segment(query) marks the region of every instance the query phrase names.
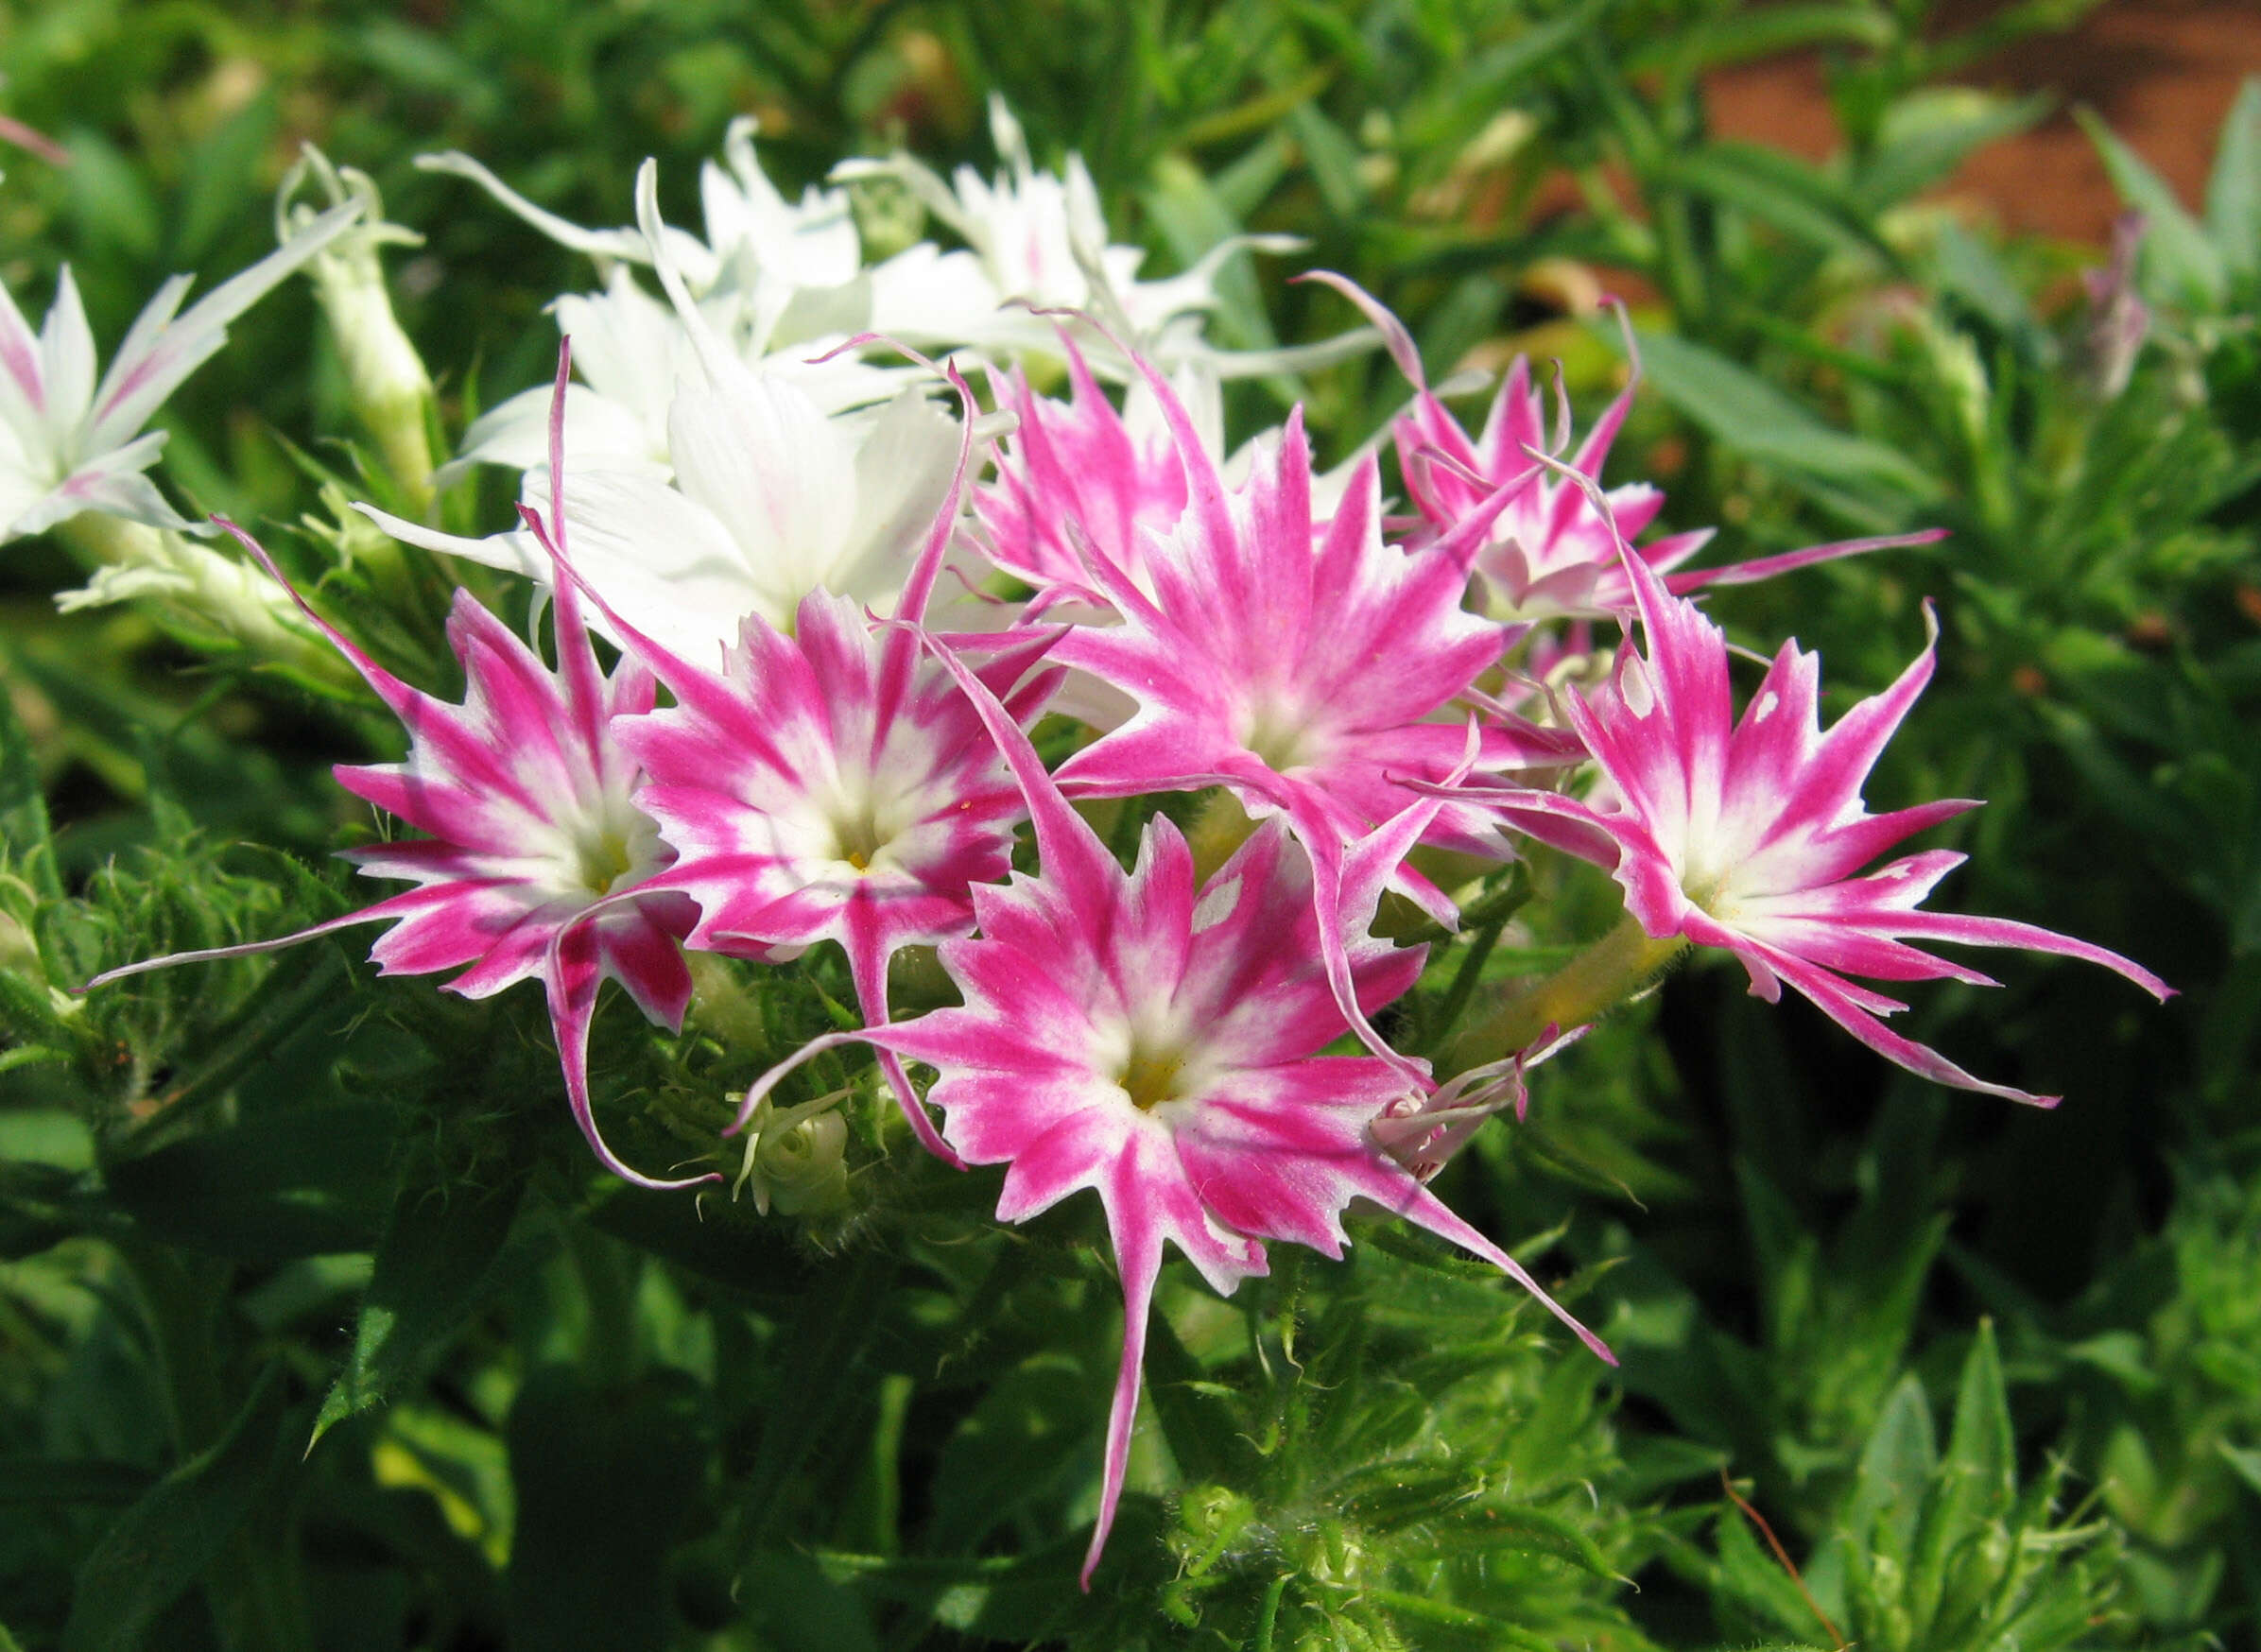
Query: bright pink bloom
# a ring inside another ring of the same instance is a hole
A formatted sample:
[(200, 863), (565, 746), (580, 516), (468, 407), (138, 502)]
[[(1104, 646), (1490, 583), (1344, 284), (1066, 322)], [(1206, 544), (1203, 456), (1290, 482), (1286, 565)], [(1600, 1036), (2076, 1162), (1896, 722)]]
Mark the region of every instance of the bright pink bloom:
[(975, 509), (989, 536), (988, 553), (999, 567), (1034, 587), (1040, 606), (1066, 595), (1105, 608), (1109, 602), (1090, 566), (1102, 561), (1134, 584), (1144, 585), (1140, 528), (1167, 533), (1184, 508), (1187, 493), (1183, 470), (1169, 439), (1140, 440), (1095, 380), (1080, 352), (1063, 336), (1072, 387), (1068, 404), (1035, 395), (1022, 372), (992, 377), (997, 404), (1018, 416), (1014, 436), (999, 447), (996, 481), (975, 490)]
[[(1139, 1388), (1147, 1321), (1165, 1240), (1174, 1243), (1220, 1294), (1268, 1268), (1261, 1240), (1289, 1240), (1340, 1257), (1343, 1209), (1362, 1197), (1459, 1245), (1509, 1273), (1606, 1359), (1609, 1351), (1549, 1299), (1510, 1257), (1448, 1210), (1373, 1135), (1372, 1126), (1407, 1090), (1405, 1075), (1377, 1058), (1318, 1055), (1347, 1027), (1320, 962), (1308, 864), (1277, 822), (1268, 823), (1199, 889), (1184, 837), (1164, 817), (1148, 826), (1134, 870), (1125, 873), (1047, 776), (1010, 713), (957, 660), (948, 660), (1007, 758), (1034, 821), (1041, 874), (973, 890), (981, 937), (942, 942), (940, 955), (965, 1002), (899, 1024), (820, 1038), (752, 1087), (741, 1122), (787, 1071), (820, 1050), (858, 1040), (939, 1070), (930, 1097), (946, 1114), (945, 1135), (969, 1163), (1009, 1163), (997, 1215), (1019, 1222), (1088, 1187), (1102, 1198), (1125, 1289), (1126, 1335), (1109, 1428), (1100, 1513), (1083, 1572), (1088, 1585), (1119, 1500)], [(1344, 855), (1347, 900), (1368, 916), (1390, 873), (1436, 811), (1437, 800), (1420, 800)], [(1362, 936), (1349, 945), (1349, 970), (1361, 1007), (1375, 1009), (1411, 987), (1424, 955)]]
[[(1314, 533), (1309, 451), (1297, 412), (1274, 443), (1260, 443), (1244, 486), (1229, 493), (1177, 396), (1150, 370), (1148, 379), (1170, 426), (1188, 486), (1188, 506), (1170, 533), (1141, 532), (1144, 583), (1096, 559), (1090, 565), (1120, 625), (1071, 628), (1050, 656), (1134, 697), (1137, 714), (1061, 766), (1059, 783), (1076, 796), (1115, 797), (1222, 783), (1255, 816), (1284, 813), (1314, 863), (1314, 899), (1322, 915), (1339, 913), (1342, 849), (1412, 800), (1406, 781), (1439, 782), (1463, 759), (1463, 723), (1440, 719), (1500, 658), (1510, 633), (1462, 608), (1464, 544), (1482, 535), (1493, 502), (1437, 543), (1402, 550), (1382, 541), (1376, 462), (1362, 460), (1331, 521)], [(1499, 720), (1483, 729), (1475, 766), (1479, 772), (1575, 761), (1583, 754), (1566, 736)], [(1430, 822), (1425, 840), (1476, 853), (1504, 853), (1505, 846), (1481, 813), (1453, 806)], [(1322, 922), (1319, 938), (1343, 1011), (1374, 1053), (1402, 1065), (1356, 1009), (1336, 925)], [(1450, 922), (1451, 903), (1416, 873), (1399, 871), (1396, 885)]]
[[(382, 974), (420, 974), (461, 968), (447, 989), (479, 1000), (538, 974), (544, 984), (574, 1116), (605, 1168), (642, 1187), (667, 1190), (718, 1179), (654, 1179), (631, 1169), (607, 1147), (594, 1119), (585, 1069), (589, 1028), (603, 980), (617, 980), (649, 1020), (680, 1029), (692, 984), (678, 943), (697, 916), (685, 896), (645, 886), (673, 857), (631, 799), (639, 770), (608, 731), (612, 718), (651, 710), (655, 680), (627, 658), (608, 676), (600, 670), (571, 588), (560, 587), (551, 611), (558, 669), (461, 591), (446, 628), (468, 683), (464, 703), (454, 706), (409, 687), (375, 663), (310, 607), (249, 535), (222, 520), (402, 721), (411, 739), (403, 763), (337, 767), (339, 784), (430, 836), (346, 852), (363, 873), (419, 886), (363, 910), (275, 940), (168, 955), (108, 972), (88, 986), (172, 964), (257, 954), (366, 921), (395, 923), (371, 949)], [(561, 349), (552, 428), (553, 456), (561, 436), (568, 353)], [(563, 521), (553, 490), (553, 523)]]
[(1748, 971), (1754, 994), (1774, 1002), (1786, 981), (1862, 1042), (1907, 1070), (1948, 1085), (2045, 1106), (2056, 1100), (1975, 1078), (1932, 1050), (1890, 1030), (1880, 1018), (1906, 1006), (1846, 977), (1851, 973), (1887, 981), (1953, 980), (1993, 986), (1990, 977), (1907, 944), (1910, 939), (2016, 947), (2081, 958), (2114, 971), (2162, 1000), (2172, 992), (2157, 976), (2113, 952), (2019, 921), (1920, 911), (1917, 904), (1965, 856), (1947, 851), (1918, 852), (1861, 876), (1860, 869), (1908, 835), (1978, 805), (1954, 799), (1871, 816), (1859, 795), (1873, 766), (1933, 673), (1935, 639), (1889, 689), (1857, 704), (1824, 732), (1820, 724), (1819, 658), (1786, 642), (1739, 722), (1734, 717), (1725, 634), (1690, 602), (1672, 595), (1635, 553), (1621, 550), (1648, 651), (1621, 648), (1613, 680), (1589, 697), (1572, 691), (1567, 709), (1605, 783), (1599, 807), (1544, 793), (1494, 793), (1509, 818), (1570, 821), (1595, 860), (1613, 869), (1629, 910), (1649, 936), (1731, 950)]
[[(393, 922), (370, 954), (385, 975), (462, 970), (447, 989), (479, 1000), (536, 975), (545, 984), (575, 1118), (605, 1167), (645, 1188), (677, 1188), (712, 1178), (659, 1181), (629, 1168), (605, 1144), (593, 1118), (586, 1081), (587, 1033), (602, 980), (617, 980), (650, 1020), (679, 1028), (692, 987), (678, 943), (695, 915), (683, 895), (632, 892), (670, 859), (651, 822), (631, 804), (636, 765), (606, 732), (613, 715), (650, 710), (654, 680), (627, 660), (608, 679), (599, 669), (570, 593), (561, 590), (552, 616), (561, 667), (554, 673), (529, 646), (465, 593), (458, 593), (447, 630), (468, 681), (463, 704), (448, 704), (404, 684), (332, 627), (292, 590), (294, 599), (405, 724), (411, 747), (404, 763), (337, 767), (338, 783), (429, 836), (345, 852), (363, 873), (419, 886), (359, 911), (276, 940), (168, 955), (109, 972), (89, 986), (164, 965), (260, 953), (362, 922)], [(223, 522), (250, 553), (282, 577), (250, 537)]]
[[(876, 634), (857, 605), (820, 590), (803, 598), (791, 638), (751, 615), (721, 672), (698, 669), (623, 628), (623, 634), (651, 661), (679, 702), (673, 709), (621, 718), (613, 732), (650, 777), (635, 797), (676, 856), (659, 886), (684, 891), (700, 908), (688, 945), (740, 956), (773, 959), (827, 939), (842, 945), (867, 1022), (886, 1023), (888, 961), (899, 948), (967, 935), (975, 925), (973, 888), (1005, 877), (1023, 802), (975, 710), (947, 673), (922, 659), (916, 634), (894, 628)], [(1059, 674), (1041, 673), (1014, 691), (1047, 639), (999, 653), (975, 673), (1025, 720), (1036, 716)], [(906, 1114), (925, 1145), (952, 1160), (891, 1054), (881, 1058)]]
[[(971, 887), (1007, 874), (1022, 801), (975, 711), (948, 672), (925, 660), (915, 631), (954, 532), (971, 454), (971, 398), (956, 471), (902, 600), (904, 623), (875, 629), (858, 604), (819, 589), (801, 600), (790, 637), (752, 613), (717, 671), (683, 660), (597, 601), (613, 629), (664, 680), (678, 704), (619, 718), (613, 732), (648, 776), (634, 800), (655, 818), (674, 863), (654, 886), (686, 893), (699, 907), (691, 947), (773, 961), (827, 939), (844, 948), (866, 1022), (886, 1024), (888, 962), (899, 948), (969, 934), (975, 925)], [(1052, 641), (1048, 633), (1005, 645), (975, 675), (1032, 719), (1060, 679), (1044, 671), (1014, 688)], [(881, 1058), (906, 1116), (925, 1146), (956, 1163), (892, 1054)]]
[[(1558, 453), (1570, 445), (1570, 410), (1560, 391), (1555, 435), (1547, 440), (1545, 399), (1532, 382), (1528, 358), (1518, 354), (1492, 404), (1480, 435), (1473, 438), (1427, 386), (1418, 350), (1400, 320), (1347, 278), (1321, 270), (1305, 276), (1341, 291), (1381, 330), (1394, 362), (1417, 390), (1413, 405), (1391, 428), (1408, 497), (1432, 536), (1452, 535), (1477, 511), (1493, 512), (1491, 530), (1466, 543), (1467, 566), (1487, 591), (1487, 611), (1508, 620), (1623, 611), (1632, 598), (1599, 505), (1575, 481), (1533, 463), (1533, 452)], [(1747, 583), (1824, 560), (1875, 549), (1932, 542), (1941, 531), (1825, 543), (1726, 567), (1672, 574), (1669, 588), (1683, 593), (1709, 585)], [(1627, 383), (1566, 461), (1570, 470), (1597, 483), (1630, 409), (1640, 379), (1639, 355), (1628, 326), (1625, 342), (1632, 369)], [(1623, 484), (1602, 494), (1618, 532), (1629, 542), (1645, 532), (1662, 510), (1666, 495), (1652, 484)], [(1707, 543), (1715, 531), (1705, 527), (1665, 536), (1636, 549), (1640, 560), (1660, 575), (1678, 569)]]

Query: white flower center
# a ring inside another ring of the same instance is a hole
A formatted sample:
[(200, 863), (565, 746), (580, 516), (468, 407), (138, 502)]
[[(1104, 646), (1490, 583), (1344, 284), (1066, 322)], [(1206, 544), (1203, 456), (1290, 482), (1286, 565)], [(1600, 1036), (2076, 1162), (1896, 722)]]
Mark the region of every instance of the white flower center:
[(1277, 774), (1316, 763), (1324, 757), (1324, 739), (1313, 712), (1307, 706), (1283, 697), (1269, 697), (1250, 708), (1240, 740), (1245, 749)]
[(655, 869), (663, 853), (656, 823), (620, 798), (606, 798), (596, 812), (567, 828), (561, 859), (563, 885), (568, 888), (595, 900), (640, 882)]

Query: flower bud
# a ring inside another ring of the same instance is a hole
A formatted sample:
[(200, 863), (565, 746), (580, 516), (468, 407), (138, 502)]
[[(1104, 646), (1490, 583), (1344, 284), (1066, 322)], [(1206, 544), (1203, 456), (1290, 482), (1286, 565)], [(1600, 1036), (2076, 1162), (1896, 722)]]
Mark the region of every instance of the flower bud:
[(814, 1215), (840, 1211), (848, 1205), (847, 1124), (837, 1108), (852, 1092), (843, 1090), (790, 1109), (775, 1109), (769, 1096), (762, 1096), (747, 1125), (743, 1164), (733, 1194), (751, 1183), (757, 1212), (767, 1216), (773, 1207), (782, 1215)]
[(317, 215), (313, 208), (292, 198), (310, 177), (332, 206), (358, 198), (365, 208), (360, 225), (330, 244), (308, 267), (341, 355), (355, 413), (376, 441), (390, 473), (420, 509), (429, 501), (433, 466), (426, 428), (434, 392), (425, 366), (393, 313), (377, 250), (385, 245), (422, 245), (422, 235), (382, 220), (382, 201), (372, 179), (356, 168), (336, 168), (320, 151), (308, 144), (277, 190), (276, 218), (278, 241), (286, 246)]
[(85, 586), (55, 594), (56, 607), (64, 613), (134, 600), (146, 601), (170, 629), (194, 643), (232, 644), (317, 687), (335, 692), (358, 681), (321, 640), (309, 632), (285, 590), (252, 568), (176, 531), (86, 511), (64, 525), (66, 536), (103, 563)]
[(2150, 328), (2150, 312), (2137, 292), (2134, 268), (2148, 223), (2141, 213), (2124, 213), (2114, 224), (2111, 257), (2107, 266), (2083, 272), (2081, 279), (2088, 301), (2080, 354), (2085, 387), (2097, 401), (2112, 402), (2125, 390)]

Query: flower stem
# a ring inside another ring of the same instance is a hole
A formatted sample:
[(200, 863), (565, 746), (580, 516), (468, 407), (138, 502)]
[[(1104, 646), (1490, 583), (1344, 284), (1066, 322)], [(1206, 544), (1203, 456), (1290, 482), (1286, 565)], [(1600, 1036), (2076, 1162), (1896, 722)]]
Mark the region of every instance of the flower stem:
[(88, 587), (57, 598), (64, 611), (138, 598), (166, 630), (186, 643), (204, 647), (233, 645), (325, 693), (362, 692), (358, 677), (329, 645), (306, 628), (285, 594), (257, 570), (178, 533), (94, 511), (83, 511), (60, 525), (59, 536), (96, 571)]
[(1573, 957), (1556, 972), (1503, 999), (1489, 1013), (1469, 1025), (1444, 1048), (1436, 1075), (1441, 1081), (1529, 1047), (1551, 1026), (1565, 1031), (1596, 1021), (1647, 988), (1687, 949), (1684, 938), (1653, 938), (1629, 913), (1609, 933)]
[(1252, 835), (1256, 824), (1231, 791), (1220, 787), (1211, 792), (1195, 821), (1187, 839), (1193, 855), (1196, 884), (1205, 882)]

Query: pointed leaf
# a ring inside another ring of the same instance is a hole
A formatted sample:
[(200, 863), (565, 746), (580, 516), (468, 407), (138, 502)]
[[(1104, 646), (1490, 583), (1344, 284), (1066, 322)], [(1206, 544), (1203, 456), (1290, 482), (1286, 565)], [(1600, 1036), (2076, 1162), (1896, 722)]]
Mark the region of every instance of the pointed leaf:
[(2225, 120), (2208, 186), (2205, 228), (2230, 274), (2250, 280), (2261, 275), (2261, 77), (2247, 77)]
[(1851, 186), (1852, 194), (1871, 212), (1882, 212), (1948, 176), (1976, 148), (2031, 127), (2050, 112), (2052, 99), (2044, 94), (2011, 101), (1969, 87), (1925, 87), (1899, 100), (1885, 113), (1875, 145)]
[(1856, 1547), (1871, 1553), (1882, 1551), (1905, 1566), (1915, 1538), (1922, 1503), (1938, 1462), (1933, 1422), (1922, 1384), (1911, 1371), (1893, 1389), (1861, 1455), (1854, 1496), (1845, 1523), (1848, 1536)]
[(217, 1556), (253, 1506), (275, 1459), (282, 1415), (282, 1365), (269, 1365), (225, 1434), (209, 1450), (177, 1468), (119, 1517), (78, 1569), (70, 1616), (61, 1638), (62, 1652), (129, 1652), (168, 1606), (187, 1589)]
[(419, 1183), (402, 1189), (376, 1253), (374, 1271), (356, 1323), (354, 1344), (313, 1426), (315, 1438), (344, 1419), (385, 1402), (417, 1375), (490, 1298), (503, 1271), (498, 1265), (526, 1185), (523, 1178), (509, 1175), (494, 1185), (477, 1186), (459, 1180), (445, 1190)]
[(2261, 1450), (2235, 1448), (2225, 1441), (2218, 1444), (2218, 1449), (2224, 1459), (2238, 1476), (2257, 1496), (2261, 1496)]
[(1639, 341), (1645, 372), (1661, 394), (1687, 418), (1735, 451), (1826, 481), (1900, 495), (1913, 503), (1937, 497), (1938, 482), (1899, 453), (1879, 443), (1838, 431), (1752, 372), (1703, 347), (1671, 335), (1643, 334)]
[(1092, 1387), (1080, 1363), (1061, 1354), (1045, 1354), (1010, 1370), (985, 1394), (944, 1446), (931, 1484), (930, 1545), (942, 1553), (975, 1553), (985, 1537), (1025, 1506), (1050, 1495), (1080, 1461), (1094, 1430)]
[(1909, 1597), (1929, 1609), (1939, 1601), (1948, 1571), (1959, 1553), (1982, 1541), (1989, 1528), (2007, 1518), (2016, 1503), (2015, 1450), (2002, 1373), (1991, 1321), (1983, 1321), (1962, 1368), (1949, 1444), (1925, 1501), (1908, 1590)]
[(1660, 172), (1664, 179), (1736, 208), (1790, 237), (1825, 252), (1850, 252), (1866, 256), (1891, 269), (1899, 266), (1898, 256), (1879, 237), (1862, 207), (1820, 170), (1792, 156), (1758, 146), (1720, 141), (1666, 159)]
[(2193, 309), (2207, 310), (2219, 306), (2226, 295), (2227, 274), (2222, 257), (2212, 240), (2182, 204), (2171, 187), (2132, 148), (2120, 141), (2093, 112), (2083, 109), (2075, 112), (2098, 151), (2113, 182), (2127, 204), (2145, 215), (2146, 230), (2139, 268), (2146, 294)]

